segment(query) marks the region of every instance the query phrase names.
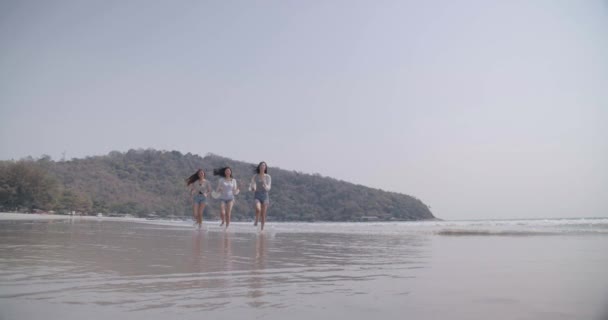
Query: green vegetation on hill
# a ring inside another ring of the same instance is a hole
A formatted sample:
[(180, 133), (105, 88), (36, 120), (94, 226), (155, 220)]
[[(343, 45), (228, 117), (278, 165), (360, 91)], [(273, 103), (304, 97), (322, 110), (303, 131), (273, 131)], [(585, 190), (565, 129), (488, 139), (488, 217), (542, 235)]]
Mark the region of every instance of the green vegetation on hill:
[[(212, 169), (228, 165), (233, 168), (234, 177), (238, 180), (241, 190), (233, 210), (233, 220), (250, 220), (253, 216), (253, 193), (247, 191), (247, 184), (254, 172), (255, 165), (209, 154), (203, 158), (197, 155), (147, 149), (149, 150), (130, 150), (124, 153), (114, 151), (107, 155), (67, 161), (52, 161), (48, 156), (38, 160), (0, 161), (0, 210), (54, 210), (60, 212), (77, 211), (87, 213), (127, 213), (142, 216), (153, 214), (160, 216), (191, 216), (191, 205), (184, 179), (201, 167), (206, 170), (208, 179), (216, 186), (217, 177), (212, 176)], [(276, 221), (319, 221), (404, 220), (422, 220), (434, 218), (428, 207), (419, 200), (411, 196), (374, 189), (318, 175), (285, 170), (269, 166), (269, 172), (272, 176), (271, 205), (269, 209), (269, 219)], [(218, 202), (211, 200), (205, 211), (206, 218), (219, 216)]]

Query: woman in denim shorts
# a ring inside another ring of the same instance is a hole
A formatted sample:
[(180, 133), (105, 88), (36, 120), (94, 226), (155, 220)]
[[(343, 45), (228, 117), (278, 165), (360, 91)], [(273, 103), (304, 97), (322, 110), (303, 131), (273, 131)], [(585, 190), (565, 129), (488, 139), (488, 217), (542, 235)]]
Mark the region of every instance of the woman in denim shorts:
[(202, 225), (202, 217), (204, 209), (207, 203), (207, 197), (211, 192), (211, 185), (209, 181), (205, 179), (205, 173), (202, 169), (198, 169), (197, 172), (192, 175), (186, 179), (187, 185), (190, 189), (190, 194), (193, 205), (193, 217), (195, 221), (195, 225), (198, 224), (198, 228), (200, 229)]
[(256, 174), (252, 178), (250, 183), (249, 190), (254, 192), (255, 218), (254, 226), (257, 226), (259, 220), (261, 220), (261, 230), (263, 230), (266, 219), (266, 216), (269, 203), (269, 191), (271, 188), (271, 177), (268, 173), (267, 163), (261, 161), (255, 170)]
[(220, 214), (222, 221), (220, 225), (221, 226), (225, 224), (227, 229), (230, 223), (232, 208), (234, 204), (234, 196), (240, 192), (236, 179), (234, 179), (232, 175), (232, 171), (230, 167), (222, 167), (224, 168), (214, 169), (214, 175), (222, 177), (218, 180), (218, 184), (216, 192), (219, 193), (220, 207)]

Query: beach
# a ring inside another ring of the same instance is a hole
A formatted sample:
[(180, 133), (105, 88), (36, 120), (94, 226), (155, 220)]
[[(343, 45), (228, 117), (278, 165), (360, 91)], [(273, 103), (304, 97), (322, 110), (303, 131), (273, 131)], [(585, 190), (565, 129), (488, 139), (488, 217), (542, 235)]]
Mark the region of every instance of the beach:
[(217, 319), (285, 319), (332, 318), (365, 319), (379, 317), (390, 319), (608, 319), (608, 218), (586, 219), (348, 223), (269, 223), (263, 233), (248, 223), (233, 223), (226, 232), (217, 221), (203, 221), (203, 230), (197, 230), (190, 221), (180, 221), (11, 214), (0, 213), (0, 319), (106, 319), (110, 317), (137, 319), (197, 319), (205, 315)]

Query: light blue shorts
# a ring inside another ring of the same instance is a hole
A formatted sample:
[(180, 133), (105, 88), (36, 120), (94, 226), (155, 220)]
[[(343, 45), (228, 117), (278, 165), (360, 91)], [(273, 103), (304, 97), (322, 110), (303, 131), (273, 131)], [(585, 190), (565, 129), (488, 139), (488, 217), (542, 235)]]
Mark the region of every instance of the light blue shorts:
[(207, 204), (207, 200), (205, 196), (202, 194), (196, 194), (193, 198), (194, 204)]

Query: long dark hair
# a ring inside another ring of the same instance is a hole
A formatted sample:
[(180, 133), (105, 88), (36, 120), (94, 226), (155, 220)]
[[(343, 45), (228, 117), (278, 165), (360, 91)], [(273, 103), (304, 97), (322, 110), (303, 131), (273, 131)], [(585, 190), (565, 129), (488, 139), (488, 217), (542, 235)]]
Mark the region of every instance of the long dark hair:
[(264, 161), (263, 161), (258, 164), (258, 165), (254, 170), (255, 172), (259, 174), (260, 172), (260, 168), (263, 163), (264, 165), (265, 163), (266, 167), (264, 171), (265, 174), (269, 173), (268, 172), (268, 166), (266, 162)]
[(224, 167), (216, 169), (213, 170), (213, 175), (216, 176), (220, 176), (226, 178), (225, 173), (226, 169), (230, 169), (231, 171), (230, 179), (231, 177), (232, 179), (233, 175), (231, 167), (227, 166), (225, 167)]
[(202, 169), (198, 169), (196, 172), (189, 177), (185, 179), (187, 186), (188, 186), (197, 181), (198, 180), (199, 180), (198, 174), (199, 172), (203, 172), (204, 177), (206, 177), (205, 171)]

